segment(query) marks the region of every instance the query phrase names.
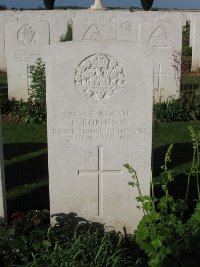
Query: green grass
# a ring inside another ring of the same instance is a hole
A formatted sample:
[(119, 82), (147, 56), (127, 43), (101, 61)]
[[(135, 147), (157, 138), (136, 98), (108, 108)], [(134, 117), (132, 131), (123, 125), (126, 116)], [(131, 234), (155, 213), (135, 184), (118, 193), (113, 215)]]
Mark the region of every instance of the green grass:
[(8, 211), (9, 215), (16, 210), (21, 210), (26, 211), (30, 209), (40, 209), (49, 208), (48, 189), (48, 167), (47, 156), (47, 136), (46, 125), (32, 124), (27, 124), (3, 123), (4, 158), (5, 162), (5, 173), (7, 190), (8, 206)]
[(185, 76), (183, 77), (182, 82), (192, 84), (196, 84), (194, 83), (200, 84), (200, 75), (188, 74), (187, 75), (183, 75)]
[[(5, 170), (7, 191), (8, 205), (8, 213), (10, 214), (16, 210), (21, 210), (26, 211), (32, 209), (40, 209), (49, 208), (48, 176), (47, 145), (47, 134), (46, 125), (36, 124), (25, 124), (3, 123), (4, 158), (5, 160)], [(192, 148), (190, 135), (188, 129), (190, 125), (196, 130), (200, 130), (200, 123), (196, 122), (187, 123), (185, 122), (174, 122), (172, 123), (163, 123), (155, 124), (153, 128), (153, 176), (157, 177), (161, 171), (160, 167), (163, 163), (165, 154), (170, 144), (173, 142), (174, 146), (171, 167), (173, 168), (173, 172), (176, 177), (177, 185), (173, 186), (173, 190), (178, 189), (178, 193), (183, 194), (186, 182), (184, 173), (188, 171), (190, 167), (192, 156)]]
[(0, 72), (0, 99), (2, 99), (6, 98), (8, 94), (7, 83), (7, 77), (6, 73)]

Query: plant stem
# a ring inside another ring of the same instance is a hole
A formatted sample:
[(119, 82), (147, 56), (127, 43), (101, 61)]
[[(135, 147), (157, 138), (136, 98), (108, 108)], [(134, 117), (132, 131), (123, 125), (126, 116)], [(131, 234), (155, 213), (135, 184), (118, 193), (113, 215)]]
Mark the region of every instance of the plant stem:
[(191, 177), (192, 171), (194, 167), (195, 162), (196, 150), (196, 146), (195, 144), (194, 153), (193, 151), (193, 156), (192, 163), (189, 175), (188, 174), (187, 184), (185, 198), (185, 204), (188, 198), (189, 189)]

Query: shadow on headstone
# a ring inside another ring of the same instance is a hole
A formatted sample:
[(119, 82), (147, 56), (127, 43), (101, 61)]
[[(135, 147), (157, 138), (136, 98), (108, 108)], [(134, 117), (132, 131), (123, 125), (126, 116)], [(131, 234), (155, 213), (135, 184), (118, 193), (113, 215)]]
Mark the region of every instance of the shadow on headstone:
[[(71, 212), (67, 214), (63, 213), (60, 213), (51, 215), (51, 218), (54, 219), (56, 225), (63, 226), (73, 227), (79, 226), (83, 229), (90, 229), (91, 231), (94, 230), (98, 229), (100, 232), (104, 233), (105, 229), (103, 224), (96, 222), (92, 222), (88, 221), (84, 218), (77, 215), (77, 213)], [(113, 228), (112, 227), (113, 232), (115, 232)]]

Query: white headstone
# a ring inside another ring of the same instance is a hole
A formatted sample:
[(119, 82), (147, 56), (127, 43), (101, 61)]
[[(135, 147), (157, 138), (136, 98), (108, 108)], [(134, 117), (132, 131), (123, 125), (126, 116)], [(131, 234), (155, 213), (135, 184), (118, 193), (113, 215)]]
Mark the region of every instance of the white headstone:
[(5, 46), (5, 24), (9, 22), (17, 21), (17, 18), (14, 16), (6, 15), (5, 12), (3, 13), (0, 12), (0, 70), (6, 71), (6, 63)]
[(187, 15), (188, 20), (190, 24), (190, 31), (189, 42), (189, 46), (192, 47), (193, 47), (194, 37), (195, 31), (194, 22), (195, 24), (195, 19), (198, 19), (200, 13), (198, 12), (188, 12)]
[(161, 102), (166, 101), (170, 99), (177, 99), (180, 95), (180, 87), (181, 61), (182, 39), (182, 24), (181, 20), (177, 20), (172, 18), (172, 16), (166, 16), (161, 19), (159, 18), (154, 20), (154, 23), (144, 23), (141, 27), (141, 43), (151, 46), (155, 47), (154, 64), (154, 102)]
[(79, 12), (77, 10), (74, 14), (73, 23), (73, 40), (112, 40), (116, 39), (116, 18), (115, 16), (116, 12), (104, 11), (96, 11), (94, 12), (90, 10), (86, 10), (88, 11)]
[(193, 21), (193, 38), (192, 55), (192, 71), (194, 72), (198, 71), (199, 73), (200, 67), (200, 34), (199, 30), (200, 24), (200, 18), (195, 18)]
[[(85, 219), (101, 223), (107, 226), (113, 226), (117, 230), (122, 230), (124, 226), (131, 234), (142, 217), (142, 212), (136, 208), (136, 202), (135, 198), (137, 194), (128, 184), (131, 175), (122, 167), (124, 163), (130, 163), (136, 170), (140, 178), (141, 188), (145, 195), (150, 194), (151, 158), (153, 77), (153, 53), (151, 47), (135, 45), (131, 42), (119, 41), (76, 41), (50, 46), (47, 51), (46, 64), (47, 86), (48, 141), (49, 178), (50, 190), (50, 209), (51, 215), (63, 213), (68, 214), (72, 212)], [(56, 221), (54, 216), (52, 221)]]
[(105, 9), (104, 5), (102, 4), (102, 0), (95, 0), (94, 4), (91, 6), (91, 9), (97, 10), (101, 9)]
[(0, 222), (2, 221), (6, 221), (7, 217), (6, 193), (5, 181), (4, 170), (3, 150), (2, 133), (2, 131), (0, 127)]
[(8, 84), (8, 93), (9, 97), (14, 97), (18, 99), (22, 99), (26, 100), (28, 97), (28, 90), (29, 86), (28, 81), (28, 66), (33, 65), (38, 58), (42, 58), (45, 50), (45, 45), (49, 45), (49, 23), (42, 21), (31, 21), (27, 22), (10, 23), (6, 24), (6, 52), (7, 62)]

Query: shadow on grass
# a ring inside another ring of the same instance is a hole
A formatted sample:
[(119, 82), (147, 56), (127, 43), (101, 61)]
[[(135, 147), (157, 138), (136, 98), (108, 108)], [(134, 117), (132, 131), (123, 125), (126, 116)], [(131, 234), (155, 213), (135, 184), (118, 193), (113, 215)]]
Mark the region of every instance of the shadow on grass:
[(38, 156), (33, 157), (33, 158), (22, 161), (19, 161), (15, 163), (9, 164), (5, 167), (5, 174), (6, 186), (8, 190), (16, 186), (27, 184), (34, 182), (40, 181), (43, 177), (48, 177), (48, 164), (47, 153), (45, 153)]
[[(120, 233), (111, 227), (105, 227), (105, 225), (98, 222), (93, 222), (89, 221), (84, 218), (77, 215), (77, 213), (72, 212), (67, 214), (63, 213), (54, 214), (51, 216), (55, 222), (54, 230), (55, 235), (59, 236), (63, 236), (63, 232), (67, 233), (67, 239), (78, 238), (82, 248), (86, 245), (84, 252), (86, 254), (89, 252), (88, 256), (93, 258), (92, 259), (88, 258), (88, 262), (94, 261), (94, 266), (106, 266), (105, 257), (106, 256), (106, 261), (115, 255), (118, 255), (118, 262), (117, 266), (118, 266), (120, 257), (121, 259), (121, 266), (135, 266), (135, 261), (141, 262), (136, 266), (147, 267), (147, 259), (145, 255), (139, 248), (134, 239), (132, 234), (127, 234), (124, 228), (124, 233)], [(101, 252), (98, 262), (99, 261), (102, 265), (95, 263), (94, 257)], [(111, 260), (109, 266), (111, 266)]]
[[(180, 165), (181, 164), (188, 163), (192, 161), (193, 153), (192, 143), (176, 143), (173, 148), (170, 165), (169, 168), (173, 168), (172, 169)], [(153, 177), (154, 177), (158, 176), (161, 172), (161, 167), (164, 163), (165, 155), (169, 147), (169, 145), (164, 145), (166, 146), (161, 146), (155, 149), (153, 149)]]
[[(6, 160), (10, 160), (21, 155), (23, 156), (23, 160), (19, 160), (15, 162), (9, 163), (5, 166), (5, 175), (6, 187), (12, 197), (8, 198), (7, 204), (8, 208), (8, 217), (17, 210), (25, 212), (29, 210), (34, 210), (49, 209), (49, 194), (48, 183), (48, 161), (47, 152), (42, 151), (40, 152), (41, 149), (45, 149), (47, 145), (44, 143), (22, 143), (17, 144), (4, 144), (4, 156)], [(39, 155), (32, 155), (32, 157), (26, 159), (26, 154), (32, 153), (38, 151)]]
[[(171, 161), (168, 167), (171, 169), (179, 168), (179, 165), (192, 162), (193, 152), (192, 143), (179, 143), (174, 145), (172, 153)], [(174, 175), (174, 181), (169, 184), (169, 193), (176, 199), (185, 199), (187, 187), (188, 180), (188, 176), (187, 172), (190, 170), (182, 168), (177, 175)], [(164, 159), (169, 145), (165, 145), (158, 148), (153, 151), (153, 177), (158, 177), (161, 173), (161, 167), (164, 163)], [(191, 177), (189, 187), (188, 198), (187, 202), (188, 208), (188, 212), (186, 212), (185, 216), (188, 217), (192, 214), (196, 205), (196, 200), (198, 199), (197, 184), (196, 177)], [(161, 188), (155, 187), (155, 195), (158, 199), (163, 196), (163, 192)]]
[(11, 200), (7, 200), (7, 207), (8, 217), (10, 221), (10, 219), (12, 214), (17, 211), (24, 212), (24, 213), (30, 210), (38, 210), (49, 209), (49, 190), (48, 185), (44, 185), (37, 189), (22, 195), (18, 196), (16, 196), (16, 198)]
[(16, 144), (4, 144), (3, 148), (4, 150), (4, 158), (5, 160), (9, 160), (18, 156), (21, 155), (30, 154), (28, 153), (39, 151), (39, 150), (47, 148), (47, 144), (45, 143), (20, 143)]

